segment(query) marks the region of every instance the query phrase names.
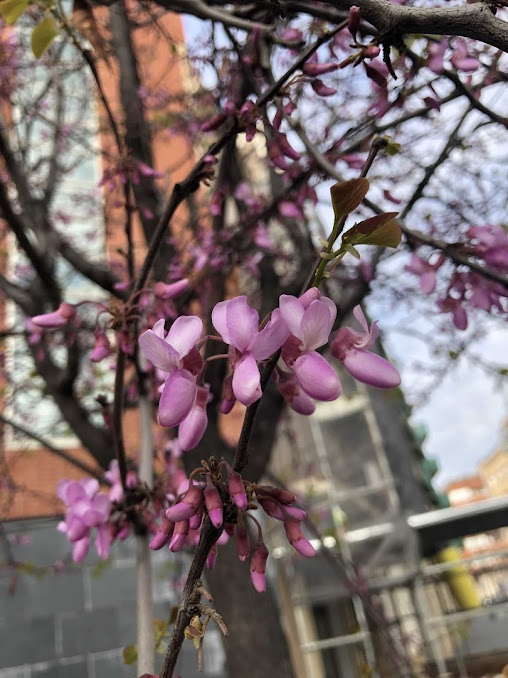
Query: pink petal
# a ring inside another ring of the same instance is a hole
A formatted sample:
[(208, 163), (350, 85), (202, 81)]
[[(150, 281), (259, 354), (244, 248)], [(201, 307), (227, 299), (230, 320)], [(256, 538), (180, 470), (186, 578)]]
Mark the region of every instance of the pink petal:
[(87, 497), (93, 498), (99, 490), (99, 483), (97, 479), (93, 478), (86, 478), (82, 480), (81, 479), (80, 484), (83, 488), (85, 492)]
[(340, 395), (341, 389), (339, 378), (333, 369), (328, 363), (325, 358), (313, 351), (305, 353), (296, 360), (293, 365), (293, 369), (302, 388), (310, 397), (323, 401), (331, 401), (336, 399)]
[(394, 366), (382, 357), (374, 353), (360, 349), (348, 351), (343, 362), (345, 367), (355, 379), (363, 383), (380, 388), (393, 388), (400, 384), (400, 375)]
[(85, 497), (86, 494), (81, 484), (75, 481), (65, 480), (61, 480), (57, 485), (57, 496), (68, 506)]
[(172, 346), (177, 352), (181, 358), (187, 355), (195, 345), (201, 336), (203, 328), (202, 320), (196, 316), (179, 316), (172, 325), (166, 338), (166, 342)]
[(72, 557), (73, 561), (78, 563), (84, 560), (88, 552), (90, 545), (90, 538), (87, 536), (74, 543)]
[(102, 560), (107, 560), (110, 552), (111, 538), (109, 530), (107, 526), (99, 526), (98, 529), (98, 533), (96, 539), (96, 549), (99, 556)]
[(356, 305), (353, 310), (353, 314), (354, 316), (361, 325), (367, 335), (369, 332), (368, 323), (366, 319), (362, 309), (360, 305)]
[(185, 418), (180, 425), (178, 433), (178, 441), (181, 449), (187, 451), (196, 447), (201, 440), (207, 427), (208, 419), (206, 410), (200, 407), (193, 407), (189, 413)]
[(196, 378), (190, 374), (187, 370), (176, 370), (168, 376), (161, 395), (159, 406), (158, 420), (160, 425), (169, 428), (181, 424), (192, 408), (196, 397)]
[(260, 383), (260, 373), (256, 361), (252, 355), (248, 353), (235, 365), (232, 384), (234, 394), (241, 403), (248, 406), (260, 398), (262, 394)]
[(335, 317), (331, 315), (330, 310), (327, 304), (320, 300), (314, 300), (305, 311), (301, 322), (300, 335), (305, 350), (312, 351), (322, 346), (327, 343), (333, 324)]
[(139, 344), (141, 349), (150, 362), (159, 369), (165, 372), (170, 372), (174, 367), (179, 365), (180, 359), (178, 352), (163, 339), (152, 330), (146, 330), (139, 338)]
[(433, 292), (436, 286), (436, 277), (435, 272), (431, 269), (421, 272), (420, 279), (420, 285), (421, 291), (425, 294), (429, 294)]
[(300, 328), (305, 309), (303, 303), (295, 297), (291, 295), (281, 295), (279, 301), (279, 305), (282, 316), (290, 332), (296, 337), (300, 338)]
[(228, 300), (217, 303), (212, 311), (212, 323), (214, 327), (219, 333), (224, 341), (229, 345), (231, 341), (226, 320), (226, 316), (227, 308), (230, 303), (230, 300)]
[(292, 409), (299, 414), (306, 416), (313, 414), (315, 410), (315, 405), (311, 398), (303, 391), (299, 391), (301, 392), (289, 401), (289, 404)]
[(289, 336), (289, 331), (286, 324), (283, 319), (279, 309), (275, 309), (272, 313), (269, 323), (258, 333), (254, 337), (249, 346), (249, 352), (253, 355), (256, 360), (263, 360), (268, 358), (279, 349)]
[(248, 305), (246, 296), (242, 295), (231, 300), (227, 308), (226, 314), (226, 318), (230, 339), (230, 343), (234, 346), (241, 352), (246, 351), (254, 337), (258, 333), (259, 319), (259, 313)]

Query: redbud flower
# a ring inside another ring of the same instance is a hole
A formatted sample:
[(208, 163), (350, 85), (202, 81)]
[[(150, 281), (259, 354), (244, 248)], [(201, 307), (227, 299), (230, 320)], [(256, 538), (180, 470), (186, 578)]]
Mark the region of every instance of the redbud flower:
[(313, 76), (320, 76), (337, 70), (339, 64), (330, 62), (321, 64), (315, 63), (306, 63), (303, 67), (303, 71), (306, 75)]
[(189, 519), (192, 516), (200, 509), (203, 499), (203, 492), (202, 487), (193, 484), (192, 479), (189, 484), (189, 488), (182, 500), (170, 507), (166, 511), (166, 516), (170, 521), (177, 522)]
[(189, 284), (188, 279), (184, 278), (180, 280), (170, 284), (166, 284), (162, 282), (156, 282), (153, 288), (154, 295), (158, 298), (165, 300), (170, 300), (174, 298), (180, 294), (188, 288)]
[(279, 304), (282, 316), (292, 336), (286, 342), (283, 347), (282, 356), (287, 365), (292, 368), (302, 389), (311, 397), (318, 400), (327, 401), (335, 400), (341, 392), (341, 385), (335, 372), (323, 356), (317, 353), (316, 349), (326, 344), (336, 316), (336, 305), (327, 297), (315, 298), (308, 303), (319, 292), (310, 290), (299, 299), (290, 295), (281, 295)]
[(158, 418), (161, 425), (167, 427), (172, 427), (181, 423), (189, 413), (193, 406), (196, 398), (196, 377), (200, 370), (202, 360), (195, 346), (202, 332), (202, 320), (196, 316), (181, 316), (175, 320), (166, 337), (164, 330), (164, 320), (157, 321), (151, 330), (145, 331), (139, 338), (139, 344), (143, 352), (154, 366), (164, 372), (168, 373), (160, 398)]
[(239, 518), (236, 531), (236, 550), (240, 561), (245, 562), (250, 552), (250, 543), (249, 538), (248, 531), (243, 520), (240, 516)]
[(313, 557), (315, 554), (315, 550), (308, 540), (304, 536), (301, 529), (300, 524), (297, 520), (287, 519), (284, 522), (284, 527), (288, 541), (300, 554), (306, 557)]
[(188, 415), (185, 418), (180, 425), (178, 433), (178, 442), (180, 447), (183, 451), (187, 451), (196, 447), (201, 440), (205, 432), (208, 422), (207, 411), (206, 411), (209, 394), (209, 386), (205, 387), (197, 386), (196, 400)]
[(172, 552), (177, 552), (182, 548), (184, 544), (189, 531), (189, 520), (183, 520), (177, 522), (174, 529), (173, 535), (171, 539), (169, 547)]
[(111, 351), (111, 346), (109, 341), (105, 333), (101, 331), (96, 333), (96, 337), (94, 349), (89, 359), (93, 362), (100, 362), (110, 355)]
[(59, 328), (67, 325), (76, 315), (76, 310), (74, 306), (65, 302), (63, 302), (56, 311), (32, 317), (32, 323), (39, 327), (50, 328)]
[(405, 266), (405, 270), (419, 276), (420, 287), (422, 292), (425, 294), (430, 294), (435, 290), (436, 284), (436, 277), (435, 268), (428, 262), (423, 260), (417, 255), (413, 253), (410, 264)]
[(311, 85), (314, 90), (319, 96), (326, 97), (336, 94), (337, 90), (324, 84), (322, 80), (316, 79), (311, 82)]
[(266, 494), (272, 497), (281, 503), (287, 505), (294, 503), (297, 499), (296, 495), (292, 492), (288, 490), (282, 489), (277, 487), (262, 485), (256, 486), (256, 491), (261, 493)]
[(201, 525), (203, 518), (203, 511), (201, 506), (198, 511), (192, 516), (189, 519), (189, 526), (190, 530), (198, 530)]
[(287, 337), (288, 331), (278, 309), (274, 310), (268, 324), (260, 331), (258, 330), (259, 322), (259, 313), (248, 305), (246, 296), (240, 296), (233, 299), (217, 303), (212, 312), (212, 323), (225, 342), (230, 345), (230, 356), (234, 371), (233, 375), (232, 386), (235, 397), (243, 404), (248, 406), (261, 397), (260, 373), (256, 361), (268, 359), (282, 344)]
[(245, 510), (247, 507), (247, 499), (244, 485), (242, 477), (238, 472), (234, 471), (228, 463), (224, 462), (228, 477), (228, 489), (236, 506), (241, 510)]
[(205, 489), (203, 493), (205, 502), (205, 505), (213, 525), (217, 528), (221, 527), (223, 522), (223, 504), (219, 493), (212, 481), (210, 474), (207, 474), (207, 480)]
[(339, 359), (347, 370), (354, 378), (363, 383), (380, 388), (392, 388), (400, 385), (400, 376), (395, 367), (382, 357), (367, 350), (373, 345), (380, 331), (375, 322), (371, 324), (370, 331), (366, 319), (359, 304), (353, 310), (353, 314), (364, 329), (363, 333), (357, 331), (350, 328), (341, 328), (331, 344), (331, 352), (333, 356)]
[(356, 35), (360, 24), (361, 16), (361, 12), (359, 7), (354, 5), (350, 8), (349, 13), (348, 26), (348, 30), (354, 39), (356, 39)]
[(266, 591), (266, 563), (269, 553), (261, 537), (260, 538), (254, 550), (251, 559), (251, 567), (250, 565), (251, 578), (254, 588), (260, 593)]
[(280, 381), (277, 385), (279, 391), (293, 410), (299, 414), (307, 416), (312, 414), (315, 410), (315, 405), (313, 401), (300, 386), (298, 381), (294, 375), (291, 376)]
[(168, 543), (172, 535), (174, 530), (175, 524), (164, 516), (162, 520), (161, 528), (158, 530), (151, 540), (149, 545), (152, 550), (159, 550)]

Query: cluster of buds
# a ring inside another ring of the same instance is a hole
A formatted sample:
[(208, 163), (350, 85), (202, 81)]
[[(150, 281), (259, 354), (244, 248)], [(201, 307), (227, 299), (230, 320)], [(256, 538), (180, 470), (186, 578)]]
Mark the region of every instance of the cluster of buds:
[[(238, 557), (244, 563), (250, 555), (250, 568), (252, 583), (257, 591), (262, 592), (266, 589), (266, 563), (269, 553), (264, 541), (260, 522), (254, 517), (253, 512), (260, 507), (269, 516), (282, 522), (289, 543), (303, 556), (312, 557), (316, 552), (302, 532), (301, 523), (305, 518), (305, 511), (295, 506), (296, 496), (287, 490), (247, 482), (224, 460), (217, 462), (213, 457), (192, 473), (186, 490), (178, 496), (173, 504), (166, 509), (161, 525), (151, 540), (150, 547), (156, 551), (169, 544), (169, 549), (174, 552), (181, 550), (185, 545), (196, 543), (204, 519), (208, 516), (213, 526), (222, 531), (217, 544), (225, 543), (229, 538), (235, 538)], [(207, 560), (208, 567), (214, 566), (218, 551), (214, 546)], [(251, 538), (247, 525), (250, 520), (255, 528), (254, 544), (251, 549)], [(193, 479), (200, 474), (203, 480)]]

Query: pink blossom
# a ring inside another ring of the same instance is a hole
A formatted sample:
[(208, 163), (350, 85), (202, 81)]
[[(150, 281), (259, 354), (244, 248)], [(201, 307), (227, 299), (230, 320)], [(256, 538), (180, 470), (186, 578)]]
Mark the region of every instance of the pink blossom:
[(411, 263), (405, 266), (405, 270), (419, 276), (421, 291), (425, 294), (431, 294), (435, 289), (437, 280), (434, 266), (428, 262), (422, 259), (418, 255), (414, 254), (411, 257)]
[(318, 400), (329, 401), (334, 400), (339, 396), (341, 389), (339, 380), (335, 372), (323, 356), (315, 350), (327, 343), (336, 315), (336, 305), (326, 297), (320, 297), (320, 292), (316, 288), (312, 288), (299, 298), (289, 295), (281, 295), (279, 303), (282, 316), (289, 330), (290, 334), (282, 349), (282, 357), (285, 362), (294, 372), (300, 386), (307, 395)]
[(91, 361), (96, 363), (100, 362), (110, 355), (111, 351), (111, 346), (106, 334), (102, 331), (97, 331), (95, 337), (96, 337), (94, 349), (91, 354), (90, 359)]
[(274, 310), (270, 322), (259, 332), (259, 313), (248, 305), (246, 296), (240, 296), (233, 299), (217, 303), (212, 312), (212, 323), (223, 339), (230, 347), (229, 355), (233, 370), (232, 388), (235, 396), (241, 403), (247, 406), (261, 398), (260, 372), (256, 361), (265, 360), (278, 350), (288, 335), (288, 331), (278, 309)]
[(269, 553), (263, 541), (260, 537), (258, 542), (252, 554), (250, 570), (251, 574), (251, 578), (254, 588), (261, 593), (266, 591), (266, 563)]
[(110, 463), (109, 468), (104, 474), (105, 478), (111, 483), (111, 487), (109, 493), (109, 497), (111, 501), (122, 502), (124, 495), (121, 480), (118, 462), (116, 459)]
[(211, 478), (210, 474), (207, 474), (207, 480), (204, 492), (204, 499), (206, 508), (213, 525), (217, 528), (221, 527), (223, 522), (223, 504), (219, 493)]
[(235, 505), (241, 510), (245, 510), (247, 507), (247, 497), (245, 491), (244, 483), (242, 477), (238, 472), (234, 471), (228, 463), (224, 462), (228, 478), (228, 489)]
[(189, 284), (189, 280), (185, 278), (177, 281), (169, 284), (166, 284), (162, 282), (158, 282), (154, 284), (153, 290), (154, 294), (157, 298), (166, 300), (170, 300), (174, 298), (179, 295), (188, 288)]
[(245, 562), (249, 554), (250, 550), (250, 544), (248, 532), (243, 520), (239, 516), (236, 532), (236, 550), (240, 561)]
[(306, 557), (313, 557), (315, 554), (315, 549), (304, 536), (301, 529), (299, 520), (287, 519), (284, 522), (284, 527), (288, 541), (300, 554)]
[(365, 331), (362, 333), (350, 328), (340, 328), (331, 345), (331, 352), (333, 356), (339, 359), (347, 370), (354, 378), (363, 383), (380, 388), (392, 388), (400, 384), (400, 376), (397, 370), (384, 358), (367, 350), (375, 343), (379, 330), (376, 323), (372, 323), (370, 329), (361, 307), (357, 305), (353, 310), (353, 314)]
[(448, 296), (447, 298), (438, 300), (437, 305), (442, 313), (452, 313), (453, 322), (456, 328), (460, 330), (464, 330), (467, 329), (468, 323), (467, 312), (459, 299)]
[(89, 548), (91, 528), (97, 528), (96, 547), (99, 557), (106, 560), (109, 555), (109, 549), (111, 541), (111, 537), (108, 525), (111, 509), (111, 499), (99, 491), (99, 484), (97, 480), (89, 478), (79, 482), (67, 480), (60, 481), (57, 486), (57, 493), (59, 497), (67, 506), (65, 520), (59, 523), (58, 530), (66, 534), (69, 541), (75, 544), (73, 551), (73, 557), (78, 563), (85, 558)]
[(74, 306), (65, 302), (63, 302), (56, 311), (32, 317), (31, 320), (34, 325), (45, 328), (58, 328), (66, 326), (76, 316), (76, 310)]
[(203, 500), (203, 490), (202, 486), (196, 485), (190, 480), (188, 489), (185, 495), (181, 501), (168, 508), (165, 513), (167, 519), (176, 523), (185, 520), (187, 520), (198, 512), (201, 507)]
[(190, 412), (196, 400), (196, 378), (202, 368), (202, 359), (195, 345), (202, 333), (202, 320), (196, 316), (181, 316), (174, 321), (166, 337), (164, 329), (164, 320), (157, 321), (151, 330), (146, 331), (138, 338), (141, 349), (153, 365), (158, 369), (168, 374), (160, 397), (158, 418), (161, 425), (169, 428), (181, 424)]
[(209, 387), (197, 386), (196, 399), (194, 404), (190, 411), (180, 425), (178, 433), (178, 442), (181, 450), (187, 451), (195, 448), (201, 440), (206, 430), (208, 421), (207, 410), (207, 406), (209, 395)]

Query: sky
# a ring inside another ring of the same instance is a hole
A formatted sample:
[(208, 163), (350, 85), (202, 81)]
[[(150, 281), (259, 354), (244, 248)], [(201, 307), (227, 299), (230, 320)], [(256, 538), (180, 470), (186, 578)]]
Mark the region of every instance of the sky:
[[(503, 421), (508, 417), (508, 379), (501, 385), (471, 358), (458, 359), (456, 366), (447, 373), (437, 388), (430, 390), (413, 409), (411, 424), (424, 424), (428, 432), (423, 448), (426, 455), (437, 459), (441, 472), (435, 477), (436, 485), (441, 488), (452, 479), (456, 479), (475, 473), (478, 463), (492, 453), (501, 442)], [(414, 382), (424, 377), (410, 366), (407, 360), (408, 342), (395, 333), (387, 332), (385, 339), (389, 352), (401, 369), (402, 386), (410, 395)], [(506, 364), (508, 340), (508, 328), (493, 325), (483, 340), (477, 345), (475, 352), (500, 365)]]

